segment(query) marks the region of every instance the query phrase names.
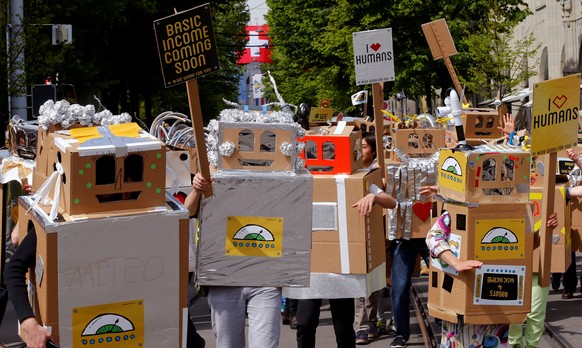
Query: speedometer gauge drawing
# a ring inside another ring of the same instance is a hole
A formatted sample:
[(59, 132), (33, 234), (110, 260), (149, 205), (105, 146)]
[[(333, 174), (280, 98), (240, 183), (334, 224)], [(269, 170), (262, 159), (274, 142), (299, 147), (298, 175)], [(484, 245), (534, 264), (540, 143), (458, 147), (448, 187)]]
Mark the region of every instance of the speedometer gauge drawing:
[(237, 231), (233, 237), (233, 239), (238, 240), (247, 240), (268, 241), (275, 241), (273, 234), (269, 230), (264, 227), (259, 225), (252, 224), (250, 225), (246, 225)]
[(461, 176), (463, 175), (461, 166), (458, 161), (454, 158), (450, 156), (446, 158), (441, 167), (442, 170), (456, 175)]
[(482, 244), (488, 244), (495, 243), (506, 244), (517, 243), (518, 239), (516, 235), (511, 231), (505, 228), (501, 227), (497, 227), (488, 231), (482, 239)]
[(126, 318), (122, 316), (115, 314), (103, 314), (95, 318), (90, 322), (86, 326), (82, 333), (82, 336), (105, 334), (110, 333), (114, 333), (125, 332), (134, 330), (133, 324)]

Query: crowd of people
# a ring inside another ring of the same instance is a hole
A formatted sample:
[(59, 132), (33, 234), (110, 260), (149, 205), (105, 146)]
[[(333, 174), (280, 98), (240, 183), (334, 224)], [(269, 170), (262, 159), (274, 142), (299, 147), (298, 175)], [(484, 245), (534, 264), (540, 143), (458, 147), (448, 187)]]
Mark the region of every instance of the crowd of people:
[[(391, 285), (363, 298), (328, 298), (330, 307), (337, 347), (350, 348), (367, 343), (383, 334), (393, 334), (390, 348), (405, 348), (411, 335), (410, 322), (410, 296), (411, 280), (419, 256), (429, 265), (429, 257), (438, 258), (459, 272), (478, 268), (484, 263), (476, 260), (460, 260), (452, 254), (448, 244), (451, 222), (448, 212), (444, 211), (429, 231), (426, 238), (396, 239), (389, 241), (389, 253), (391, 260)], [(207, 296), (211, 311), (212, 327), (216, 340), (216, 347), (242, 347), (246, 346), (266, 348), (280, 346), (281, 321), (296, 330), (297, 347), (316, 347), (316, 331), (319, 323), (321, 306), (324, 299), (301, 299), (283, 298), (281, 287), (213, 286), (208, 288)], [(17, 236), (13, 237), (15, 243), (19, 245), (5, 272), (6, 284), (17, 314), (28, 347), (46, 347), (52, 340), (50, 332), (36, 321), (28, 299), (25, 273), (35, 265), (36, 236), (33, 228), (21, 242)], [(467, 342), (491, 333), (507, 332), (505, 346), (523, 347), (522, 324), (472, 325), (442, 321), (443, 336), (440, 347), (468, 347)], [(542, 334), (549, 288), (542, 288), (537, 285), (538, 274), (533, 275), (532, 309), (526, 323), (525, 338), (527, 347), (537, 347)], [(364, 196), (350, 207), (363, 216), (370, 214), (374, 205), (387, 209), (395, 209), (397, 201), (381, 189)], [(213, 183), (197, 173), (192, 180), (193, 189), (183, 203), (193, 218), (197, 216), (202, 195)], [(377, 167), (376, 154), (376, 141), (373, 134), (367, 133), (362, 135), (361, 148), (364, 168), (373, 170)], [(564, 298), (571, 298), (577, 283), (575, 265), (563, 275)], [(188, 348), (204, 347), (205, 343), (190, 320), (188, 326)], [(422, 196), (428, 198), (436, 193), (437, 186), (425, 186), (420, 191)], [(569, 157), (582, 169), (580, 155), (572, 150), (568, 150)], [(582, 187), (574, 187), (568, 191), (570, 197), (582, 197)], [(554, 214), (547, 220), (547, 226), (552, 228), (558, 225), (558, 217)], [(390, 318), (386, 318), (384, 299), (389, 297), (391, 302)], [(556, 289), (560, 284), (560, 275), (554, 274), (552, 286)], [(512, 128), (512, 119), (506, 117), (506, 129)], [(244, 335), (248, 323), (248, 338)], [(373, 231), (385, 235), (385, 231)]]

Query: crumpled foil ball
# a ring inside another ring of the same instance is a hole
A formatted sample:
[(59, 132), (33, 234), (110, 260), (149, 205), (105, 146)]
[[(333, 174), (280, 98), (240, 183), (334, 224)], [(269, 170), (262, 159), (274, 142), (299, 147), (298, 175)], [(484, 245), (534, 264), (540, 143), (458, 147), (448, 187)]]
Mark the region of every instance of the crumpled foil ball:
[(227, 157), (231, 157), (235, 150), (235, 145), (231, 142), (223, 142), (218, 148), (218, 152), (219, 152), (221, 156)]

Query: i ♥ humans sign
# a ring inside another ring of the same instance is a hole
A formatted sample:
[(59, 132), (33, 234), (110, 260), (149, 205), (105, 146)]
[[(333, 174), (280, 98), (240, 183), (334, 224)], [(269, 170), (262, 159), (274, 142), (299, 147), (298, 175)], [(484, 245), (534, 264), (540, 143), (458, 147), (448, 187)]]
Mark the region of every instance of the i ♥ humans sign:
[(531, 150), (532, 156), (557, 152), (576, 145), (577, 141), (577, 133), (579, 120), (580, 96), (580, 74), (576, 74), (565, 77), (537, 83), (534, 86), (531, 127), (532, 143)]
[(353, 33), (354, 58), (356, 75), (356, 84), (361, 85), (389, 81), (394, 81), (395, 77), (394, 71), (393, 48), (391, 28), (357, 32)]

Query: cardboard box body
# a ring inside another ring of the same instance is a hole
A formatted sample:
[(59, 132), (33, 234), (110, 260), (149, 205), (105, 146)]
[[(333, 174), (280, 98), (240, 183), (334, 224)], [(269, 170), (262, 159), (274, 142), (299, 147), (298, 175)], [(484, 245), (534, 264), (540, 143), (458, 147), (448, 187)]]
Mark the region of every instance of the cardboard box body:
[(528, 208), (527, 204), (516, 204), (506, 203), (502, 205), (494, 204), (481, 204), (474, 209), (458, 205), (446, 204), (444, 208), (451, 214), (451, 233), (449, 244), (453, 253), (461, 260), (478, 260), (484, 263), (480, 269), (457, 273), (452, 267), (442, 264), (439, 259), (431, 259), (428, 306), (432, 316), (448, 321), (457, 322), (459, 316), (463, 316), (464, 323), (479, 324), (522, 323), (530, 310), (531, 294), (531, 281), (533, 234), (527, 231), (526, 217)]
[(529, 201), (530, 175), (530, 154), (515, 147), (504, 145), (482, 145), (471, 151), (463, 152), (450, 149), (441, 149), (438, 168), (438, 184), (439, 194), (446, 198), (462, 202), (497, 203), (503, 202), (524, 203)]
[(318, 127), (312, 128), (306, 132), (305, 136), (298, 140), (305, 143), (305, 147), (300, 157), (305, 160), (305, 167), (313, 174), (326, 174), (330, 175), (343, 174), (350, 174), (362, 167), (362, 159), (360, 149), (361, 132), (353, 126), (334, 126), (330, 127)]
[(475, 108), (471, 109), (463, 109), (463, 124), (465, 136), (468, 142), (471, 141), (480, 141), (483, 139), (490, 140), (499, 138), (503, 136), (502, 131), (497, 127), (502, 127), (500, 117), (497, 111), (498, 110), (485, 108)]
[[(571, 217), (568, 203), (566, 202), (565, 193), (569, 183), (564, 184), (556, 184), (554, 196), (554, 210), (558, 217), (558, 226), (554, 228), (552, 236), (551, 271), (561, 273), (566, 271), (572, 261), (572, 256)], [(541, 225), (541, 204), (543, 197), (543, 188), (539, 187), (531, 187), (530, 197), (533, 203), (534, 230), (540, 229)], [(539, 273), (540, 249), (536, 248), (534, 251), (533, 271)]]
[(410, 159), (410, 162), (399, 162), (391, 161), (387, 162), (386, 179), (386, 192), (395, 198), (397, 202), (397, 208), (388, 210), (386, 215), (387, 221), (387, 238), (391, 240), (396, 239), (425, 238), (428, 231), (432, 225), (431, 218), (431, 213), (433, 206), (432, 200), (421, 201), (420, 187), (430, 185), (435, 185), (437, 178), (437, 163), (438, 159), (437, 154), (427, 158), (422, 158)]
[[(37, 257), (35, 270), (29, 274), (31, 297), (37, 320), (41, 323), (52, 328), (52, 337), (63, 347), (80, 347), (92, 340), (111, 339), (115, 342), (130, 342), (134, 345), (180, 347), (183, 312), (187, 307), (188, 267), (188, 211), (169, 196), (170, 204), (163, 208), (138, 211), (109, 217), (101, 215), (82, 219), (73, 219), (65, 213), (62, 222), (49, 222), (46, 207), (33, 206), (30, 197), (19, 197), (20, 219), (20, 237), (24, 237), (28, 228), (33, 224), (37, 237)], [(107, 333), (103, 326), (114, 324), (117, 319), (116, 333)]]
[[(234, 153), (230, 156), (218, 156), (218, 164), (217, 166), (219, 170), (235, 170), (270, 171), (294, 171), (294, 165), (297, 154), (297, 129), (294, 124), (276, 123), (234, 123), (218, 122), (219, 128), (218, 140), (220, 144), (229, 143), (233, 144), (235, 148)], [(288, 144), (288, 149), (291, 153), (286, 155), (282, 152), (281, 148), (285, 143)]]
[(383, 263), (367, 274), (348, 274), (326, 273), (311, 273), (310, 278), (310, 286), (307, 288), (301, 287), (287, 288), (283, 288), (283, 296), (295, 299), (324, 299), (347, 298), (356, 298), (367, 297), (373, 292), (381, 289), (386, 286), (386, 278), (387, 266)]
[(34, 175), (33, 184), (36, 191), (56, 170), (57, 165), (61, 165), (64, 171), (60, 188), (60, 207), (70, 215), (84, 214), (129, 209), (139, 209), (164, 205), (166, 168), (165, 145), (156, 138), (141, 129), (136, 133), (137, 137), (126, 137), (115, 134), (111, 127), (99, 126), (101, 127), (86, 127), (81, 129), (103, 135), (103, 138), (96, 137), (81, 143), (72, 136), (56, 133), (47, 133), (38, 157), (39, 164)]
[(317, 273), (360, 274), (367, 274), (385, 262), (384, 243), (383, 209), (375, 204), (368, 217), (362, 217), (352, 205), (369, 193), (367, 188), (373, 183), (381, 188), (382, 184), (380, 170), (359, 170), (351, 175), (340, 175), (336, 176), (322, 175), (314, 175), (312, 255), (311, 271)]
[[(392, 135), (394, 148), (399, 150), (413, 158), (421, 157), (425, 157), (438, 151), (438, 149), (445, 147), (445, 129), (414, 128), (410, 128), (408, 129), (393, 129)], [(396, 154), (393, 150), (391, 159), (396, 160), (398, 159)]]
[(311, 255), (311, 224), (313, 185), (313, 177), (304, 170), (294, 175), (279, 173), (239, 172), (217, 172), (212, 174), (214, 196), (202, 199), (202, 209), (199, 215), (200, 225), (200, 237), (198, 245), (198, 281), (203, 285), (248, 286), (309, 286), (309, 279)]

